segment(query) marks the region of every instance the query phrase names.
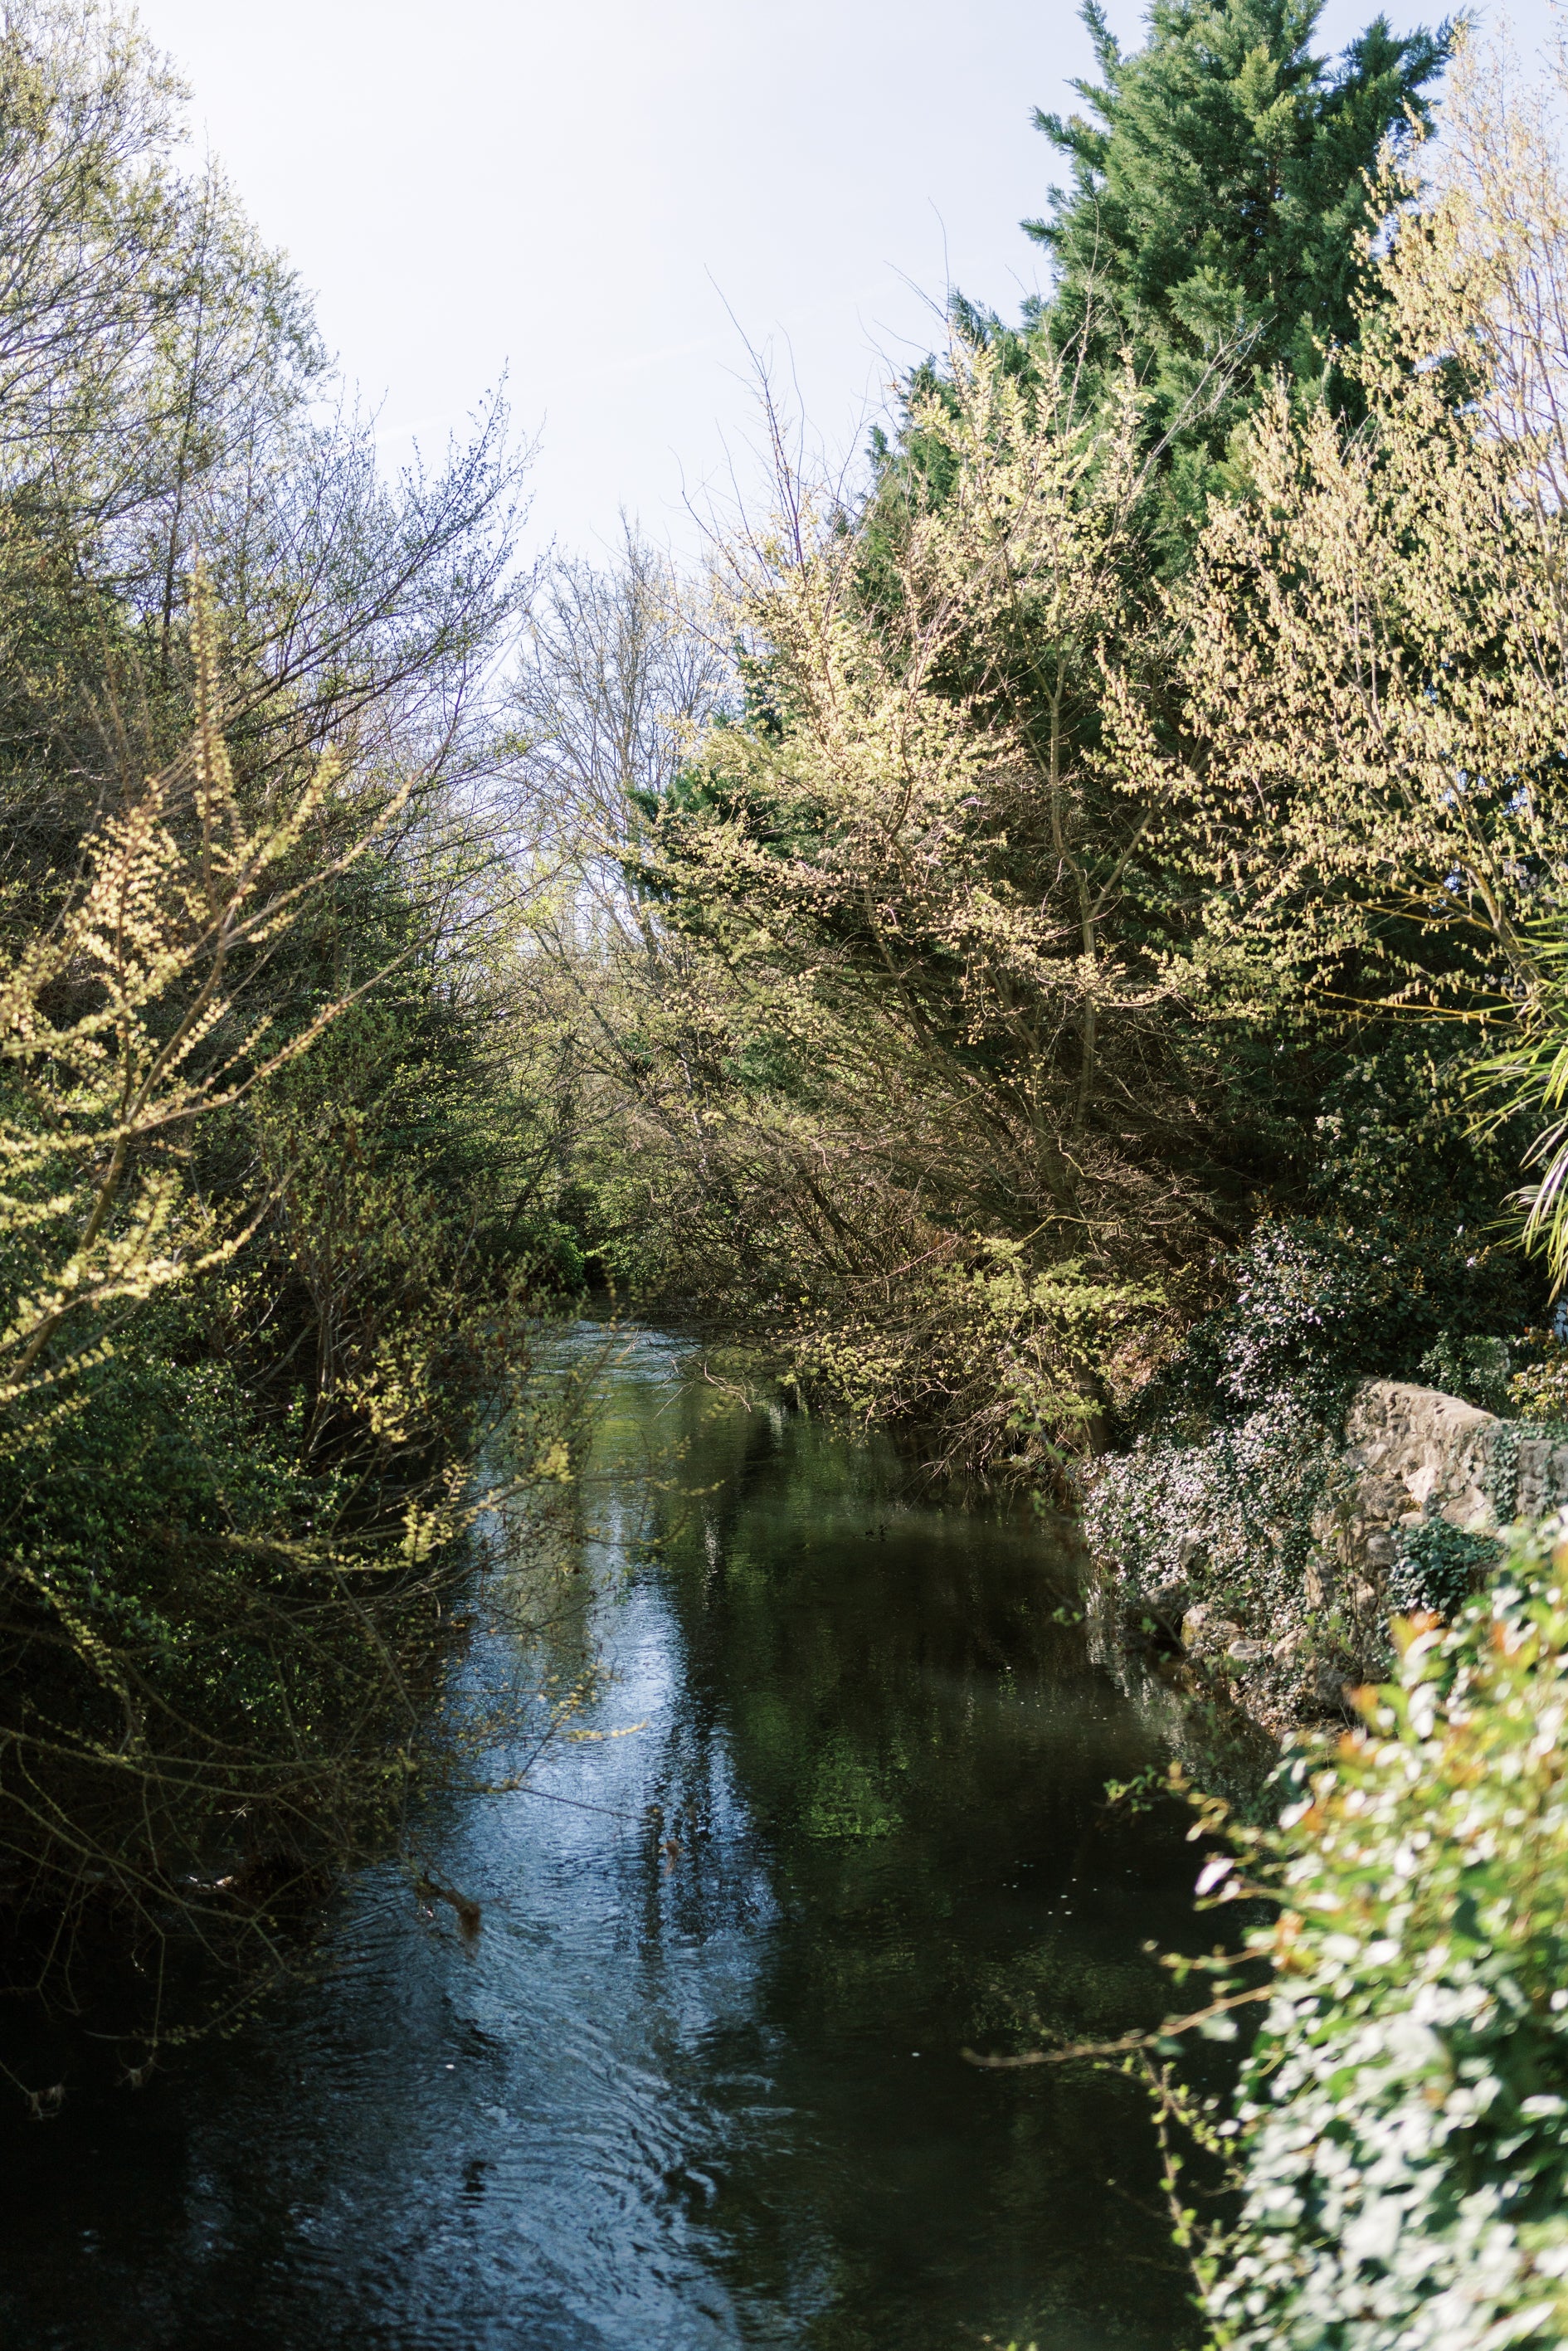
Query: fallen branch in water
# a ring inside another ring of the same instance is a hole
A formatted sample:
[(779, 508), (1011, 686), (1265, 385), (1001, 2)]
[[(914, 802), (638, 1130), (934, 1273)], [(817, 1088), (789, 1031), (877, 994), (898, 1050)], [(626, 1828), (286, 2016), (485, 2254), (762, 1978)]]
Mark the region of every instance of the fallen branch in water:
[(1269, 1998), (1272, 1986), (1264, 1985), (1221, 1998), (1185, 2017), (1167, 2019), (1155, 2031), (1127, 2033), (1113, 2041), (1098, 2043), (1073, 2043), (1056, 2050), (1035, 2050), (1014, 2054), (981, 2053), (966, 2047), (960, 2053), (965, 2062), (983, 2070), (1014, 2070), (1039, 2065), (1061, 2064), (1077, 2059), (1099, 2059), (1124, 2055), (1158, 2047), (1162, 2043), (1242, 2006)]

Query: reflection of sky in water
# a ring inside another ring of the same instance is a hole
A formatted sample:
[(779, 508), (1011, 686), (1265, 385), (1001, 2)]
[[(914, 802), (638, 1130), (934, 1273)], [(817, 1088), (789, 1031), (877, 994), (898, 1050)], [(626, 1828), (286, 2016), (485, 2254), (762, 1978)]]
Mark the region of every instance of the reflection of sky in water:
[(1069, 2031), (1114, 2029), (1158, 2005), (1138, 1944), (1178, 1931), (1192, 1863), (1167, 1829), (1107, 1826), (1099, 1790), (1151, 1751), (1136, 1722), (1051, 1615), (1062, 1593), (1035, 1528), (904, 1496), (886, 1456), (841, 1446), (807, 1423), (670, 1384), (668, 1353), (643, 1338), (615, 1370), (587, 1499), (601, 1641), (612, 1672), (582, 1726), (634, 1734), (557, 1746), (524, 1792), (468, 1804), (433, 1844), (439, 1876), (484, 1905), (483, 1931), (465, 1949), (449, 1911), (422, 1919), (401, 1872), (372, 1872), (345, 1903), (322, 1981), (296, 1991), (238, 2039), (169, 2069), (141, 2098), (80, 2099), (59, 2125), (6, 2144), (27, 2229), (0, 2287), (7, 2344), (135, 2351), (197, 2344), (583, 2351), (778, 2345), (926, 2350), (1023, 2328), (1053, 2351), (1176, 2343), (1183, 2297), (1158, 2226), (1105, 2184), (1147, 2192), (1152, 2168), (1140, 2104), (1117, 2083), (975, 2073), (956, 2053), (1017, 2033), (1019, 2011)]

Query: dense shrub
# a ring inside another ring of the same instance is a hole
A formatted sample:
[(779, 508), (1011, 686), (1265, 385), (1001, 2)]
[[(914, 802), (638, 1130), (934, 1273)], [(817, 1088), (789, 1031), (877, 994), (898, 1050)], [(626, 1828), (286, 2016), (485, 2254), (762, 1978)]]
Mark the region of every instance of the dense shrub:
[(1556, 1329), (1527, 1332), (1514, 1352), (1520, 1359), (1509, 1380), (1510, 1413), (1527, 1419), (1546, 1423), (1568, 1422), (1568, 1340)]
[(1458, 1336), (1447, 1333), (1421, 1358), (1417, 1374), (1425, 1384), (1470, 1402), (1481, 1409), (1504, 1417), (1512, 1416), (1515, 1408), (1511, 1349), (1506, 1340), (1493, 1336)]
[(1498, 1562), (1498, 1544), (1491, 1537), (1471, 1533), (1437, 1516), (1403, 1530), (1399, 1552), (1388, 1576), (1388, 1600), (1393, 1608), (1404, 1614), (1423, 1612), (1451, 1619)]
[(1396, 1681), (1364, 1695), (1364, 1729), (1289, 1766), (1291, 1802), (1276, 1834), (1245, 1840), (1280, 1906), (1277, 1923), (1253, 1940), (1273, 1966), (1266, 2025), (1246, 2062), (1237, 2117), (1245, 2187), (1240, 2224), (1206, 2259), (1204, 2298), (1218, 2344), (1254, 2351), (1461, 2351), (1461, 2346), (1561, 2342), (1568, 2333), (1568, 1808), (1562, 1760), (1568, 1722), (1568, 1525), (1513, 1541), (1503, 1573), (1448, 1629), (1423, 1618), (1406, 1625)]
[(1245, 1413), (1286, 1396), (1332, 1420), (1343, 1405), (1348, 1384), (1364, 1375), (1417, 1379), (1499, 1412), (1508, 1412), (1509, 1349), (1504, 1333), (1520, 1327), (1530, 1291), (1515, 1260), (1480, 1266), (1464, 1246), (1463, 1226), (1438, 1236), (1397, 1216), (1391, 1194), (1401, 1175), (1395, 1158), (1380, 1211), (1354, 1226), (1323, 1216), (1265, 1218), (1228, 1264), (1225, 1301), (1190, 1331), (1180, 1352), (1136, 1404), (1139, 1422), (1186, 1405), (1221, 1414)]
[(1086, 1497), (1085, 1526), (1092, 1546), (1132, 1598), (1181, 1581), (1243, 1623), (1277, 1626), (1299, 1617), (1313, 1507), (1333, 1472), (1338, 1451), (1331, 1433), (1311, 1409), (1281, 1400), (1235, 1421), (1223, 1423), (1197, 1443), (1151, 1436), (1100, 1465)]

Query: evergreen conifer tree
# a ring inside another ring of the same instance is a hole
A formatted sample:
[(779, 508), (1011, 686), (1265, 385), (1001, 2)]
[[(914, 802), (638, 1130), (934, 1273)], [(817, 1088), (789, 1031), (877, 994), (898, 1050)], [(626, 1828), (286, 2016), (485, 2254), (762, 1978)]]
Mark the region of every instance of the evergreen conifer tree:
[(1083, 0), (1101, 78), (1073, 84), (1096, 119), (1036, 112), (1037, 125), (1072, 167), (1070, 190), (1052, 189), (1049, 216), (1022, 224), (1056, 263), (1056, 289), (1034, 314), (1061, 348), (1081, 338), (1090, 361), (1109, 366), (1129, 350), (1151, 394), (1154, 429), (1171, 435), (1176, 527), (1199, 520), (1230, 434), (1260, 383), (1280, 370), (1301, 383), (1332, 378), (1333, 347), (1354, 339), (1359, 238), (1370, 220), (1366, 178), (1385, 139), (1403, 143), (1427, 117), (1427, 91), (1451, 48), (1452, 26), (1396, 37), (1379, 15), (1332, 67), (1311, 51), (1322, 0), (1153, 0), (1146, 45), (1124, 56), (1098, 0)]

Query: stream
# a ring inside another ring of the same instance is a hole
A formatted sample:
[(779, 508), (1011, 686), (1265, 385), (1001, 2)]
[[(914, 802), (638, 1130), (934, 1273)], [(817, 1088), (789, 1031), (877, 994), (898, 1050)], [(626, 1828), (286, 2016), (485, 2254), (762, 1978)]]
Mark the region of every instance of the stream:
[(1184, 2280), (1165, 2234), (1146, 2105), (1136, 2085), (1080, 2068), (984, 2073), (961, 2052), (1026, 2045), (1032, 2032), (1111, 2035), (1161, 2013), (1166, 1982), (1142, 1949), (1190, 1938), (1194, 1853), (1170, 1815), (1108, 1813), (1103, 1784), (1161, 1760), (1158, 1734), (1086, 1656), (1068, 1545), (1024, 1508), (973, 1508), (914, 1489), (896, 1455), (681, 1376), (682, 1343), (648, 1330), (615, 1341), (583, 1489), (579, 1625), (610, 1669), (579, 1727), (610, 1736), (556, 1743), (517, 1792), (452, 1802), (427, 1840), (435, 1873), (484, 1907), (475, 1937), (391, 1863), (363, 1874), (332, 1911), (325, 1964), (231, 2036), (173, 2054), (141, 2091), (82, 2089), (46, 2125), (0, 2119), (5, 2224), (0, 2300), (4, 2351), (446, 2351), (954, 2350), (991, 2341), (1061, 2351), (1170, 2351), (1192, 2338)]

